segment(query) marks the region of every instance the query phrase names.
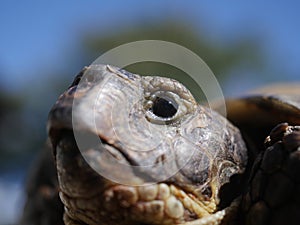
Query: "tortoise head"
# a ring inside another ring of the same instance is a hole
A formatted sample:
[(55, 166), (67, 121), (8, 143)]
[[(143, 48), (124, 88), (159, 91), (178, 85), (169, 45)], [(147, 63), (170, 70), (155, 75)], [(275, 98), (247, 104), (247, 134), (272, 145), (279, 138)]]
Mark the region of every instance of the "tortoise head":
[(65, 206), (65, 222), (78, 221), (88, 224), (170, 224), (186, 222), (214, 214), (219, 208), (221, 188), (228, 183), (233, 175), (243, 173), (247, 160), (246, 148), (238, 130), (218, 114), (197, 104), (189, 91), (180, 83), (171, 79), (160, 77), (143, 77), (111, 66), (93, 65), (84, 69), (65, 93), (61, 95), (49, 114), (48, 131), (52, 144), (57, 167), (60, 189), (60, 196)]

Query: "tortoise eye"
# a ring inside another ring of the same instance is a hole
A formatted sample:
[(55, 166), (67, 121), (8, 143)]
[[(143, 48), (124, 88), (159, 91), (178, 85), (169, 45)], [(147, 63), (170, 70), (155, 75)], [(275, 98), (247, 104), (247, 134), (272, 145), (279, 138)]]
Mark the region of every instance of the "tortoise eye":
[(175, 101), (168, 97), (156, 97), (156, 98), (153, 102), (152, 108), (150, 108), (150, 111), (155, 115), (162, 118), (170, 118), (174, 116), (177, 112), (178, 108), (178, 104)]
[(146, 101), (144, 106), (146, 110), (146, 118), (151, 122), (157, 124), (169, 124), (174, 122), (186, 113), (186, 108), (182, 103), (182, 99), (176, 94), (172, 92), (168, 91), (157, 91), (146, 98)]

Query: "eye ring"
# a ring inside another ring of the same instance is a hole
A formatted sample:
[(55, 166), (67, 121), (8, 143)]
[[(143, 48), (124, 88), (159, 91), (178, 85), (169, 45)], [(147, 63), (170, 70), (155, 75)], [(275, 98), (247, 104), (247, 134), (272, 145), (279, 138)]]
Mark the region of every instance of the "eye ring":
[[(175, 80), (162, 77), (151, 76), (142, 77), (142, 88), (143, 92), (142, 109), (146, 119), (151, 123), (155, 124), (168, 125), (173, 125), (175, 126), (196, 110), (197, 104), (194, 98), (188, 89), (182, 84)], [(164, 113), (157, 112), (161, 110), (161, 109), (155, 110), (156, 104), (164, 106), (163, 107), (162, 111), (166, 110), (170, 112)], [(158, 99), (163, 99), (166, 100), (158, 103)]]
[(180, 97), (176, 94), (172, 92), (168, 91), (158, 91), (153, 94), (152, 94), (147, 98), (144, 106), (146, 110), (146, 117), (150, 122), (158, 124), (169, 124), (176, 121), (177, 118), (181, 115), (186, 112), (185, 107), (181, 104)]

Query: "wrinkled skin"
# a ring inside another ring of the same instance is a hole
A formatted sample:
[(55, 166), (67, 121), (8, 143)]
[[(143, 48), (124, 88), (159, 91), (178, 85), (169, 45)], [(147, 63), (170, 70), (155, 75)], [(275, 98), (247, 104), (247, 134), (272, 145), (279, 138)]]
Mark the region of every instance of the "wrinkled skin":
[[(228, 119), (237, 125), (247, 143), (248, 151), (238, 130), (218, 114), (197, 104), (188, 90), (177, 81), (158, 77), (141, 77), (113, 67), (97, 65), (85, 68), (75, 79), (71, 86), (58, 100), (49, 114), (48, 130), (52, 145), (52, 151), (58, 176), (58, 181), (48, 153), (42, 157), (38, 167), (29, 180), (28, 199), (21, 224), (41, 225), (52, 224), (71, 224), (184, 224), (188, 225), (215, 224), (269, 224), (273, 225), (288, 224), (299, 224), (300, 197), (300, 146), (300, 98), (299, 87), (278, 87), (244, 98), (227, 101), (227, 111)], [(160, 99), (170, 100), (176, 109)], [(65, 211), (58, 199), (58, 192), (64, 205)], [(39, 179), (45, 173), (49, 179)], [(248, 165), (245, 169), (248, 157)]]
[[(159, 77), (143, 77), (109, 66), (98, 65), (86, 68), (82, 77), (77, 77), (70, 89), (60, 97), (50, 113), (48, 128), (50, 138), (53, 144), (60, 188), (60, 197), (65, 206), (65, 224), (177, 224), (204, 218), (206, 222), (212, 219), (221, 221), (224, 213), (215, 214), (221, 208), (220, 198), (221, 187), (228, 183), (233, 175), (243, 173), (247, 162), (246, 148), (238, 130), (218, 114), (197, 104), (188, 90), (177, 81)], [(176, 106), (175, 115), (160, 115), (161, 109), (155, 109), (156, 104), (161, 107), (160, 99), (166, 99)], [(239, 194), (231, 192), (231, 200)], [(83, 144), (77, 139), (84, 139)]]

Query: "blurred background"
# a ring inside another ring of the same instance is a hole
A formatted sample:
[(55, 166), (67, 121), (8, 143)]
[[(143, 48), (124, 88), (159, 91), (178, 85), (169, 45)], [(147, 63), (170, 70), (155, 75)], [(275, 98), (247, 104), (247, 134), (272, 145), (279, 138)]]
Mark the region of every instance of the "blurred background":
[[(174, 0), (158, 1), (94, 1), (90, 0), (66, 1), (18, 1), (11, 0), (0, 3), (0, 141), (0, 225), (15, 224), (23, 208), (25, 178), (30, 165), (45, 142), (47, 114), (56, 99), (68, 86), (74, 77), (84, 65), (89, 65), (93, 60), (106, 51), (121, 44), (133, 41), (152, 39), (175, 42), (197, 53), (209, 66), (217, 77), (226, 96), (234, 96), (262, 85), (280, 81), (289, 82), (300, 81), (300, 46), (299, 42), (300, 38), (300, 1), (294, 1), (260, 2), (262, 1), (241, 2), (235, 1), (230, 4), (226, 1), (215, 3), (211, 1), (178, 1)], [(179, 76), (181, 72), (162, 64), (147, 63), (128, 67), (132, 71), (144, 74)]]

